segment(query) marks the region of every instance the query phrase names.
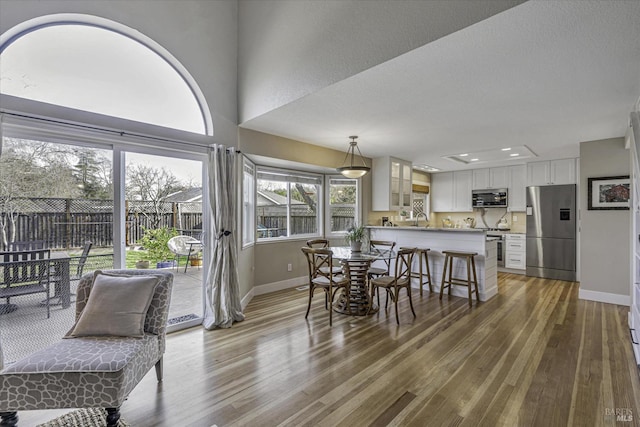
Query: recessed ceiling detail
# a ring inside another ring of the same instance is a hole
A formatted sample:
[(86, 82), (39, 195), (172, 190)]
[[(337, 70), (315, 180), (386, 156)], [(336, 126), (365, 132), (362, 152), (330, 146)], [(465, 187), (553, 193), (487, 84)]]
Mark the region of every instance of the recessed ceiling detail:
[(472, 152), (468, 152), (448, 155), (442, 157), (451, 161), (466, 164), (478, 164), (492, 162), (511, 161), (535, 157), (538, 156), (523, 144), (522, 146), (513, 146)]
[(426, 172), (435, 172), (440, 171), (440, 169), (424, 164), (414, 164), (413, 167), (413, 169), (415, 169)]

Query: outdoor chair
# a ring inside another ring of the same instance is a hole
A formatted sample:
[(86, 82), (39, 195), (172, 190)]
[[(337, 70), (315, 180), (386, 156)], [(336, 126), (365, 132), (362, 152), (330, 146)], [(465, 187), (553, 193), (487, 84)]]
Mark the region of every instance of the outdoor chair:
[(51, 263), (47, 249), (36, 251), (8, 252), (0, 252), (0, 298), (5, 298), (7, 303), (0, 306), (0, 314), (9, 313), (18, 309), (17, 305), (11, 303), (11, 298), (27, 295), (40, 294), (45, 294), (43, 304), (47, 309), (47, 319), (51, 316), (50, 301), (51, 279), (50, 281)]
[(152, 270), (113, 270), (84, 275), (78, 284), (78, 297), (76, 303), (76, 324), (64, 339), (42, 350), (36, 352), (0, 370), (0, 425), (12, 427), (18, 424), (18, 411), (26, 410), (101, 407), (107, 410), (107, 427), (115, 427), (120, 417), (119, 408), (130, 393), (151, 368), (155, 366), (157, 381), (162, 381), (162, 359), (165, 348), (165, 336), (173, 276), (171, 272)]
[(167, 244), (170, 250), (175, 255), (176, 267), (176, 272), (179, 268), (179, 260), (181, 256), (187, 257), (184, 272), (186, 272), (191, 259), (197, 258), (197, 254), (201, 252), (203, 247), (202, 242), (190, 236), (181, 235), (170, 238)]
[(48, 249), (47, 241), (43, 240), (36, 240), (32, 241), (18, 241), (10, 242), (8, 246), (8, 251), (28, 251), (35, 250)]

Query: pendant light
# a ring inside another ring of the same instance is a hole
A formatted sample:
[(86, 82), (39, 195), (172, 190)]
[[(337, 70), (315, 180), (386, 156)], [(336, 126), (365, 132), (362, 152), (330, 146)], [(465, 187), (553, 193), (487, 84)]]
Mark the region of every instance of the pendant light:
[[(370, 171), (370, 167), (368, 167), (356, 143), (357, 136), (350, 136), (350, 145), (342, 167), (336, 168), (344, 177), (355, 179), (363, 176)], [(356, 165), (356, 159), (355, 150), (357, 149), (360, 160)], [(347, 160), (350, 156), (350, 161), (347, 165)]]

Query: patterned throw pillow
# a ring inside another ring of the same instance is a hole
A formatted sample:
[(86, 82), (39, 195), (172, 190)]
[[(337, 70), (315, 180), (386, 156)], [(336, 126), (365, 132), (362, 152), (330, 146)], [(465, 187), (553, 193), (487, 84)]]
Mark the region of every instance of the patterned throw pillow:
[(157, 276), (147, 275), (127, 276), (107, 274), (96, 270), (94, 280), (86, 305), (74, 327), (67, 334), (64, 338), (70, 338), (88, 336), (112, 336), (143, 337), (145, 318), (159, 280)]

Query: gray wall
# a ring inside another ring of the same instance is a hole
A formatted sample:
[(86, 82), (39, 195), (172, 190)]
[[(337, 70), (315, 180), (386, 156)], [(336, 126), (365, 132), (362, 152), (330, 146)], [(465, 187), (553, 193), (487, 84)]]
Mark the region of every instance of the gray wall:
[(588, 210), (587, 188), (588, 178), (630, 175), (629, 150), (624, 149), (624, 137), (585, 142), (580, 143), (580, 192), (581, 230), (580, 255), (581, 259), (580, 278), (580, 290), (593, 291), (626, 296), (630, 295), (630, 256), (629, 252), (630, 218), (629, 210)]
[(49, 0), (45, 1), (23, 0), (0, 0), (0, 34), (22, 22), (40, 16), (62, 13), (77, 13), (97, 16), (115, 21), (137, 30), (159, 43), (181, 62), (193, 77), (204, 94), (211, 111), (216, 141), (233, 146), (237, 145), (237, 21), (238, 17), (237, 2), (233, 1), (186, 0), (160, 1), (152, 0), (118, 1), (95, 0), (91, 1)]
[(240, 124), (244, 122), (388, 60), (485, 19), (523, 2), (523, 0), (389, 1), (328, 0), (324, 1), (240, 0), (239, 5), (239, 85)]
[[(254, 246), (242, 250), (240, 254), (240, 269), (246, 273), (241, 273), (242, 280), (250, 280), (249, 274), (250, 270), (254, 265), (254, 274), (253, 281), (256, 286), (307, 276), (308, 271), (306, 262), (300, 248), (305, 244), (306, 239), (277, 242), (259, 243)], [(239, 128), (239, 147), (244, 154), (264, 156), (324, 168), (334, 168), (343, 162), (345, 153), (340, 151), (330, 149), (255, 131)], [(371, 173), (362, 178), (361, 187), (362, 219), (366, 224), (371, 204)], [(344, 240), (336, 239), (331, 242), (332, 245), (344, 245)], [(241, 290), (250, 289), (246, 284), (241, 283)], [(287, 268), (288, 263), (292, 264), (293, 270), (288, 273)], [(371, 159), (367, 159), (367, 164), (371, 164)], [(252, 259), (253, 264), (249, 264)]]

